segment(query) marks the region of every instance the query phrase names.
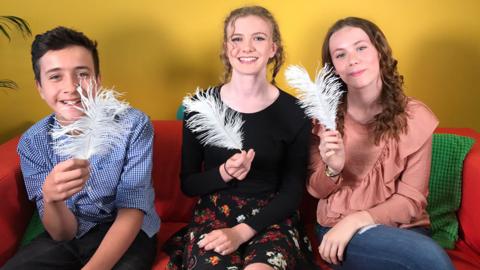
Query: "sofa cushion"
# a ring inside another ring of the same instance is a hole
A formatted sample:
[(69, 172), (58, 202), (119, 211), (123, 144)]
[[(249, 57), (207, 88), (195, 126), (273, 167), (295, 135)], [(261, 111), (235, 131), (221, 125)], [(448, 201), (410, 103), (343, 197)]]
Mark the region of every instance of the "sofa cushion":
[[(460, 225), (460, 233), (459, 238), (463, 239), (468, 246), (472, 249), (477, 256), (477, 262), (480, 262), (480, 213), (477, 206), (479, 205), (480, 177), (480, 133), (473, 134), (461, 134), (475, 138), (476, 142), (468, 154), (464, 162), (462, 189), (462, 200), (460, 209), (457, 214)], [(475, 269), (480, 269), (479, 267)]]
[(462, 171), (464, 158), (472, 146), (474, 142), (472, 138), (450, 134), (434, 134), (432, 146), (432, 161), (430, 177), (430, 192), (428, 198), (428, 205), (427, 210), (430, 216), (432, 231), (432, 236), (443, 248), (453, 248), (458, 237), (458, 221), (456, 215), (456, 211), (460, 208), (462, 183)]
[(16, 151), (19, 135), (0, 145), (0, 155), (1, 159), (0, 166), (0, 196), (1, 200), (0, 207), (0, 266), (15, 253), (24, 231), (32, 215), (33, 209), (33, 204), (28, 201), (25, 189), (23, 184), (19, 158)]
[(191, 198), (184, 195), (180, 188), (180, 165), (181, 155), (182, 133), (182, 121), (170, 120), (172, 121), (152, 121), (155, 132), (153, 150), (153, 160), (152, 179), (155, 192), (155, 206), (162, 222), (189, 222), (193, 208), (198, 198)]
[(455, 249), (451, 249), (447, 250), (448, 256), (452, 259), (455, 269), (460, 270), (476, 270), (480, 269), (480, 257), (478, 253), (469, 245), (461, 238), (456, 244)]

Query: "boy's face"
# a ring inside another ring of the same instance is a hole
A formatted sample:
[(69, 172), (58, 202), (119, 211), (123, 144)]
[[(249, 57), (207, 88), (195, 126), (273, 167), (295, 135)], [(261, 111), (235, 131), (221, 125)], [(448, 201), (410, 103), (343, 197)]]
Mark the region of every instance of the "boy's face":
[(99, 78), (95, 78), (94, 64), (92, 54), (85, 47), (73, 45), (59, 50), (51, 50), (46, 53), (39, 59), (40, 75), (41, 82), (36, 81), (36, 85), (41, 97), (54, 112), (58, 121), (63, 125), (69, 124), (81, 117), (83, 113), (75, 107), (81, 106), (80, 96), (76, 90), (79, 83), (83, 86), (92, 79), (99, 85)]

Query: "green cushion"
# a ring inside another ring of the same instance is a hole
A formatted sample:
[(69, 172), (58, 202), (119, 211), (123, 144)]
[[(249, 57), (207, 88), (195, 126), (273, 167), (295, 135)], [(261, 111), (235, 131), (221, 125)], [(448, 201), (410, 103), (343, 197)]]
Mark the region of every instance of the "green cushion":
[(40, 233), (44, 232), (44, 228), (40, 218), (37, 211), (35, 210), (31, 220), (27, 227), (26, 231), (21, 241), (21, 246), (23, 246), (27, 244), (32, 240), (37, 237)]
[(178, 107), (176, 114), (176, 120), (183, 120), (183, 116), (185, 108), (182, 104)]
[(432, 238), (438, 242), (443, 248), (454, 248), (456, 240), (458, 239), (458, 221), (456, 216), (456, 212), (460, 206), (461, 198), (463, 162), (466, 155), (469, 151), (474, 143), (472, 138), (460, 136), (452, 134), (434, 134), (432, 146), (432, 158), (429, 187), (430, 189), (427, 210), (430, 216), (432, 234)]

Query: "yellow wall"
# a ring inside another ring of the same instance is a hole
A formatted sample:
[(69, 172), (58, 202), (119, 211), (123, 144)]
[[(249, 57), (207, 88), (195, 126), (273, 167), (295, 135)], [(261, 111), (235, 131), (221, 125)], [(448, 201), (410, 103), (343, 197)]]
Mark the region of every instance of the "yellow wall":
[[(387, 35), (399, 64), (400, 71), (406, 76), (406, 93), (425, 102), (440, 119), (440, 125), (444, 127), (470, 127), (480, 131), (480, 89), (476, 88), (475, 79), (480, 78), (480, 0), (457, 0), (349, 1), (304, 0), (290, 1), (216, 1), (212, 0), (190, 1), (132, 0), (102, 1), (85, 0), (79, 1), (67, 1), (51, 0), (46, 1), (6, 0), (0, 3), (0, 15), (16, 15), (28, 20), (35, 35), (58, 25), (65, 25), (84, 32), (99, 42), (102, 75), (104, 85), (126, 93), (125, 97), (132, 105), (144, 111), (154, 119), (173, 119), (182, 97), (197, 86), (205, 87), (217, 84), (223, 69), (218, 58), (224, 16), (233, 8), (248, 4), (262, 4), (273, 12), (279, 22), (287, 53), (287, 64), (302, 64), (312, 73), (320, 61), (321, 43), (326, 30), (336, 19), (350, 15), (368, 18), (377, 23)], [(0, 89), (0, 143), (21, 132), (47, 114), (49, 110), (37, 94), (34, 84), (31, 68), (29, 51), (32, 38), (23, 39), (20, 35), (15, 35), (9, 44), (5, 38), (0, 38), (0, 78), (8, 78), (16, 81), (21, 87), (16, 91)], [(282, 70), (279, 82), (280, 86), (286, 88)]]

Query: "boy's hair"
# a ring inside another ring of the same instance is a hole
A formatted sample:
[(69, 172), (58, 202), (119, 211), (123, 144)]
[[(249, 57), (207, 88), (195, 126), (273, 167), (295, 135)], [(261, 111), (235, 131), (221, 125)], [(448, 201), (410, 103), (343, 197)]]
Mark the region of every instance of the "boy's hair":
[[(345, 27), (352, 27), (359, 28), (367, 34), (371, 42), (379, 54), (379, 60), (380, 72), (382, 83), (382, 90), (380, 100), (383, 107), (383, 111), (375, 116), (373, 123), (373, 130), (375, 143), (377, 144), (383, 139), (393, 138), (398, 140), (400, 134), (407, 132), (407, 115), (406, 108), (408, 100), (403, 91), (403, 76), (397, 71), (397, 60), (393, 57), (391, 48), (384, 34), (377, 25), (370, 21), (362, 18), (354, 17), (349, 17), (339, 20), (332, 25), (328, 31), (325, 37), (322, 48), (322, 60), (323, 64), (328, 64), (333, 67), (333, 63), (329, 48), (330, 38), (336, 32)], [(342, 101), (337, 111), (337, 126), (339, 131), (343, 134), (344, 117), (347, 107), (346, 91), (341, 99)], [(344, 90), (347, 90), (346, 84), (342, 82)]]
[(273, 62), (272, 73), (272, 78), (271, 83), (275, 85), (275, 78), (284, 62), (284, 49), (280, 33), (279, 27), (277, 22), (270, 11), (263, 7), (259, 6), (247, 6), (238, 8), (230, 12), (230, 14), (226, 17), (224, 21), (223, 32), (223, 41), (222, 50), (220, 57), (224, 65), (223, 83), (229, 80), (232, 72), (232, 67), (229, 61), (226, 50), (226, 44), (229, 38), (227, 32), (228, 27), (234, 25), (235, 21), (239, 18), (250, 16), (256, 16), (264, 20), (270, 24), (272, 28), (272, 41), (276, 44), (277, 48), (276, 54), (268, 61), (268, 65)]
[(39, 59), (46, 53), (51, 50), (60, 50), (70, 46), (80, 46), (90, 51), (93, 59), (95, 76), (98, 77), (100, 73), (99, 66), (99, 58), (97, 48), (97, 42), (90, 39), (81, 32), (61, 26), (60, 26), (41, 34), (36, 35), (31, 48), (31, 57), (35, 80), (41, 84)]

